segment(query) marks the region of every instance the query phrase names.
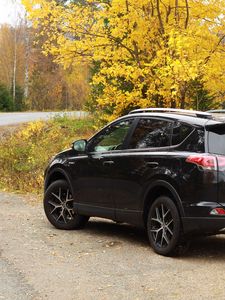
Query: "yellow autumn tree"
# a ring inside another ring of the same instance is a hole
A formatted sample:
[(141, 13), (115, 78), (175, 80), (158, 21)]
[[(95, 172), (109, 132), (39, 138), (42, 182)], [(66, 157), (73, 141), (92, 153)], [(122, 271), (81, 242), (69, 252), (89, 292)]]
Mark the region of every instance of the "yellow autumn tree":
[(223, 84), (225, 77), (224, 71), (225, 5), (225, 0), (104, 0), (100, 1), (86, 0), (82, 4), (78, 1), (66, 1), (63, 6), (59, 1), (39, 0), (23, 0), (34, 26), (42, 26), (43, 34), (47, 34), (48, 38), (44, 45), (44, 51), (54, 56), (56, 62), (63, 64), (65, 68), (78, 63), (89, 63), (98, 67), (92, 79), (92, 87), (98, 87), (96, 99), (97, 104), (101, 111), (102, 118), (109, 120), (122, 114), (133, 107), (162, 106), (183, 107), (188, 106), (189, 101), (187, 97), (190, 84), (193, 80), (201, 80), (202, 84), (218, 99), (225, 94), (225, 88)]

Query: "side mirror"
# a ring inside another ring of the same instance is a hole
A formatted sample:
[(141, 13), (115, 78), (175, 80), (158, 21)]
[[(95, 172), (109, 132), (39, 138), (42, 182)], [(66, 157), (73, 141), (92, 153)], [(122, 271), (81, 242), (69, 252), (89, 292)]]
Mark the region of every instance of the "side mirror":
[(82, 140), (75, 141), (72, 145), (72, 147), (76, 152), (80, 153), (84, 153), (86, 152), (87, 140), (82, 139)]

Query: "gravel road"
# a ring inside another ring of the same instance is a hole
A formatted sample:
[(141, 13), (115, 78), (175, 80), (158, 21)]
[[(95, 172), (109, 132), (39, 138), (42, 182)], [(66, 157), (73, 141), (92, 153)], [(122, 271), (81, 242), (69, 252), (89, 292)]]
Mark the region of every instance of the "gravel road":
[(41, 202), (30, 196), (19, 196), (14, 194), (0, 193), (0, 291), (0, 299), (14, 300), (39, 299), (61, 299), (65, 300), (76, 299), (132, 299), (197, 299), (225, 299), (225, 236), (221, 235), (194, 241), (186, 255), (179, 258), (167, 258), (154, 254), (149, 246), (145, 232), (125, 224), (116, 224), (111, 221), (95, 218), (91, 219), (86, 228), (79, 231), (62, 231), (54, 229), (47, 221), (43, 213)]

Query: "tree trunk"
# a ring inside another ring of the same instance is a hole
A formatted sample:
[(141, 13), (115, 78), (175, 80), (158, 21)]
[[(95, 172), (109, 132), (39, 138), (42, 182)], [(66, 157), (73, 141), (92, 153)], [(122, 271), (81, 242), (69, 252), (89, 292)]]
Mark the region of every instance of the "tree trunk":
[(15, 106), (16, 90), (16, 80), (17, 64), (17, 29), (15, 26), (14, 31), (14, 50), (13, 67), (13, 72), (12, 87), (12, 91), (13, 105)]
[(187, 86), (186, 88), (186, 83), (184, 83), (180, 90), (180, 107), (181, 109), (185, 109), (185, 104), (186, 94)]
[(29, 90), (29, 62), (30, 46), (29, 29), (27, 25), (27, 21), (26, 20), (25, 29), (25, 65), (24, 82), (24, 98), (26, 99), (28, 98)]
[(175, 100), (171, 100), (171, 108), (176, 108), (176, 101)]

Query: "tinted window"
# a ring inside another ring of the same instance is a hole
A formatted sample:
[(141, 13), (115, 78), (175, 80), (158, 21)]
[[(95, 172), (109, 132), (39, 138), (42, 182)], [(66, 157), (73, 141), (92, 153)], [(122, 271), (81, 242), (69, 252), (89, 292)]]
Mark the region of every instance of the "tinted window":
[(218, 154), (225, 155), (225, 130), (224, 126), (220, 126), (222, 127), (215, 128), (213, 131), (209, 131), (209, 152), (212, 153)]
[(201, 153), (205, 151), (205, 139), (204, 130), (200, 129), (195, 129), (188, 137), (177, 149), (181, 151), (196, 152), (197, 152)]
[(107, 127), (104, 131), (91, 141), (89, 145), (88, 144), (89, 151), (101, 152), (108, 151), (117, 150), (121, 149), (129, 129), (133, 121), (133, 120), (129, 119), (129, 120), (119, 122), (114, 125), (111, 125)]
[(176, 122), (175, 124), (174, 122), (172, 137), (172, 145), (177, 145), (183, 142), (186, 137), (193, 131), (193, 128), (190, 126), (185, 124), (179, 123), (181, 122)]
[(140, 119), (138, 124), (134, 132), (130, 143), (129, 148), (134, 149), (142, 148), (146, 148), (165, 147), (170, 145), (170, 136), (172, 127), (172, 123), (163, 120), (151, 119), (147, 119), (142, 118), (144, 119)]

